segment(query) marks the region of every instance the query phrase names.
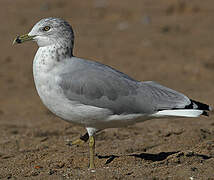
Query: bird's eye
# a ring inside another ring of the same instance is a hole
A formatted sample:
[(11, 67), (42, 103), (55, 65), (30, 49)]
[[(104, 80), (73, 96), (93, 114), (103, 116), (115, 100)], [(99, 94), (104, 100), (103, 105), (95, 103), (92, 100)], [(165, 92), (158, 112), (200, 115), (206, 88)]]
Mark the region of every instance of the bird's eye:
[(43, 31), (49, 31), (50, 30), (50, 26), (45, 26), (43, 29)]

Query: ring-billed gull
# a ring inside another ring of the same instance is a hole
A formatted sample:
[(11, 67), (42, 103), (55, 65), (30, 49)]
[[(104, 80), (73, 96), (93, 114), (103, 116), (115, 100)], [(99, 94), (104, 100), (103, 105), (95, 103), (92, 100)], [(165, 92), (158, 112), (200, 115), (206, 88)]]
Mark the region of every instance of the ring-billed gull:
[(74, 34), (71, 26), (65, 20), (58, 18), (45, 18), (36, 23), (32, 29), (28, 34), (17, 37), (13, 43), (22, 43), (26, 41), (32, 40), (37, 42), (39, 48), (34, 58), (33, 65), (33, 71), (34, 79), (37, 91), (42, 101), (46, 107), (56, 115), (69, 122), (75, 123), (83, 126), (87, 129), (87, 133), (74, 143), (89, 140), (89, 154), (90, 156), (89, 167), (94, 169), (94, 157), (95, 143), (94, 136), (96, 132), (108, 128), (113, 128), (125, 126), (144, 121), (149, 119), (167, 117), (197, 117), (201, 115), (208, 115), (208, 111), (212, 110), (210, 106), (190, 99), (181, 93), (175, 91), (152, 81), (141, 82), (133, 79), (127, 75), (101, 63), (79, 58), (73, 56)]

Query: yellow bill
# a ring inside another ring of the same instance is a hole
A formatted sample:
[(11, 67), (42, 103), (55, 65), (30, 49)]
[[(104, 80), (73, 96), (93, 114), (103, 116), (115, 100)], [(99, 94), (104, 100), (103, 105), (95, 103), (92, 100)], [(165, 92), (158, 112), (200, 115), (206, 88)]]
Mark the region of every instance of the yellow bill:
[(18, 36), (14, 39), (13, 44), (13, 45), (16, 44), (23, 43), (24, 42), (34, 40), (32, 39), (36, 36), (30, 36), (27, 34), (19, 36)]

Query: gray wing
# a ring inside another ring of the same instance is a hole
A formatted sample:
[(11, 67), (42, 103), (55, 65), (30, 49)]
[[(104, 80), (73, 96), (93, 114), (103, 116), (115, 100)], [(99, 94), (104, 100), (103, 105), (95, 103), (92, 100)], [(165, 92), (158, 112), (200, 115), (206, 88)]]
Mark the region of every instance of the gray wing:
[(153, 82), (144, 82), (144, 83), (136, 81), (124, 74), (120, 72), (102, 64), (94, 62), (79, 59), (72, 63), (69, 71), (64, 73), (60, 74), (61, 80), (60, 85), (66, 97), (70, 100), (80, 102), (78, 103), (104, 108), (111, 110), (113, 114), (145, 113), (153, 113), (159, 110), (168, 109), (179, 108), (183, 108), (191, 102), (187, 97), (182, 94), (170, 89)]

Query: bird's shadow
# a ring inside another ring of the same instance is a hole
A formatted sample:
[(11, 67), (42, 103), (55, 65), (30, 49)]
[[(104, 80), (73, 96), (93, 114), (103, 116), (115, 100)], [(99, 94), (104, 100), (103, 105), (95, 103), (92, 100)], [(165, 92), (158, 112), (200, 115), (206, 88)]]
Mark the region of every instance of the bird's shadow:
[[(167, 157), (173, 154), (175, 154), (179, 152), (180, 151), (174, 151), (172, 152), (161, 152), (157, 154), (146, 153), (134, 154), (124, 155), (127, 156), (133, 156), (137, 158), (141, 158), (141, 159), (153, 161), (153, 162), (165, 160)], [(105, 156), (99, 155), (95, 155), (100, 159), (107, 159), (105, 164), (109, 164), (110, 163), (116, 158), (118, 158), (122, 156), (114, 155), (109, 155)]]

